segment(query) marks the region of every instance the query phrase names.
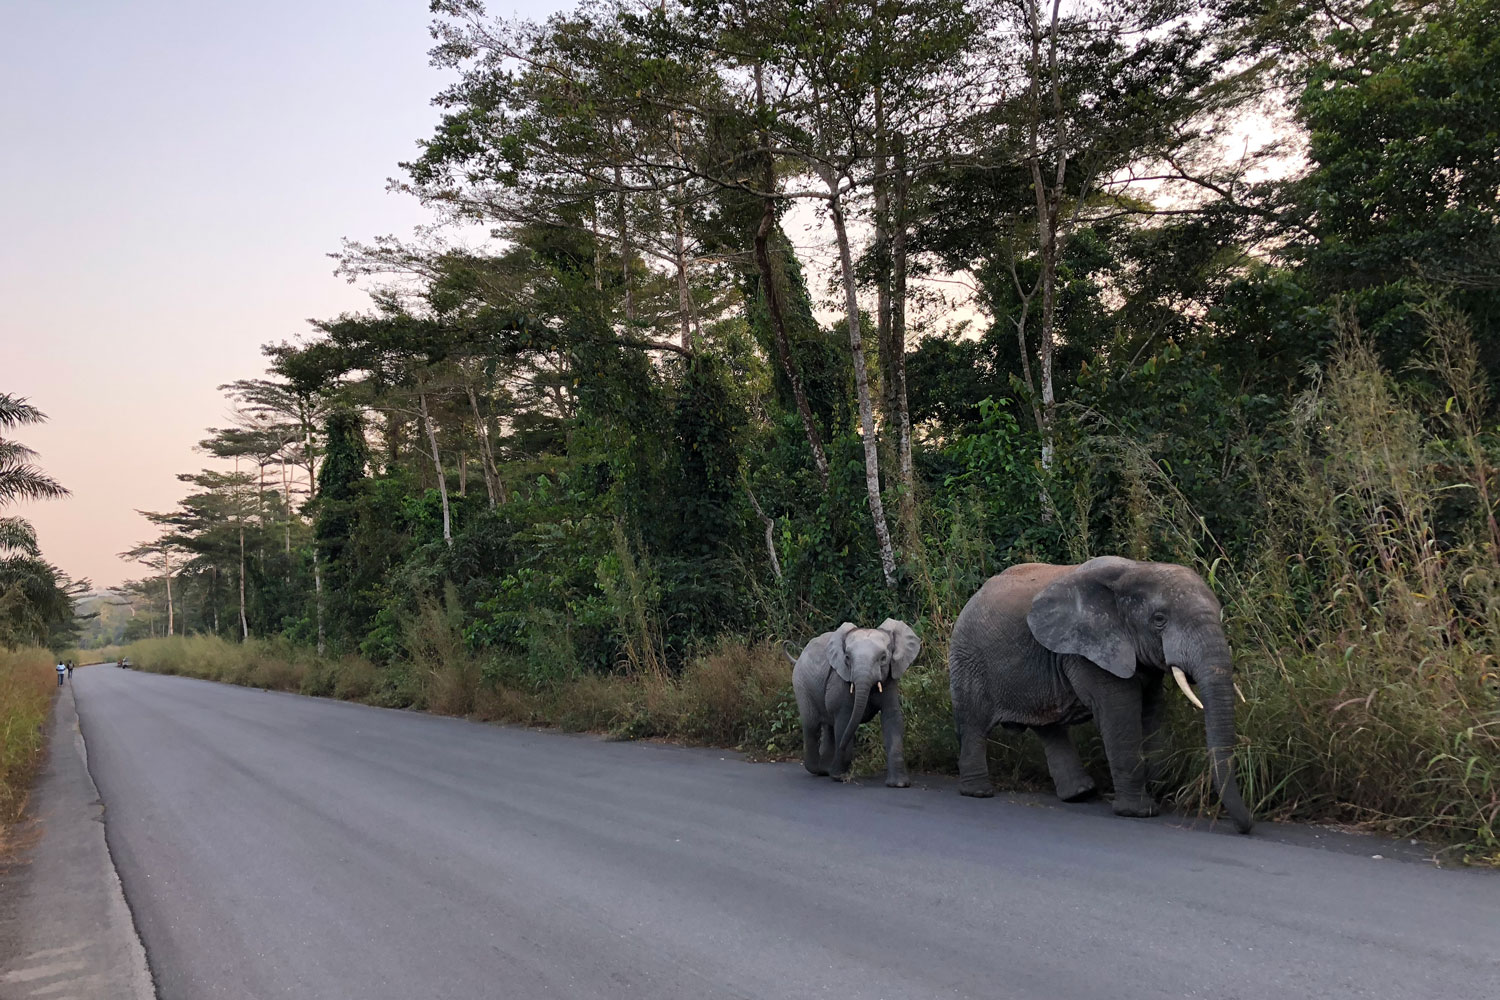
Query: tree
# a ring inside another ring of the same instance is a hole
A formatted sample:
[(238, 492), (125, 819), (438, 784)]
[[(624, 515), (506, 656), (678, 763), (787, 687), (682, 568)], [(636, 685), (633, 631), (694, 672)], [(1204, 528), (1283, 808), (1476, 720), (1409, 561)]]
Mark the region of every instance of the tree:
[[(1500, 320), (1500, 129), (1495, 128), (1495, 109), (1500, 101), (1500, 23), (1490, 2), (1448, 0), (1430, 4), (1376, 3), (1321, 34), (1321, 57), (1306, 66), (1294, 109), (1309, 138), (1309, 171), (1274, 190), (1285, 254), (1318, 296), (1348, 295), (1394, 367), (1406, 364), (1423, 350), (1427, 333), (1412, 306), (1435, 292), (1448, 295), (1485, 331)], [(1479, 340), (1482, 360), (1492, 382), (1500, 378), (1500, 341), (1484, 335)]]
[[(71, 582), (52, 565), (42, 560), (35, 530), (27, 520), (14, 516), (0, 516), (0, 644), (12, 647), (24, 641), (43, 643), (55, 629), (72, 621)], [(25, 399), (0, 392), (0, 511), (18, 501), (67, 497), (70, 492), (31, 462), (37, 453), (6, 435), (14, 428), (43, 422), (47, 416)]]
[[(319, 475), (319, 493), (315, 505), (314, 539), (320, 565), (324, 565), (335, 596), (334, 603), (341, 609), (338, 622), (341, 634), (347, 633), (351, 623), (342, 609), (347, 608), (355, 575), (352, 565), (355, 558), (351, 542), (357, 523), (356, 500), (367, 470), (368, 454), (362, 419), (350, 409), (335, 409), (329, 413), (324, 430), (325, 456)], [(326, 616), (324, 603), (320, 600), (317, 610), (318, 649), (323, 652), (326, 642)]]

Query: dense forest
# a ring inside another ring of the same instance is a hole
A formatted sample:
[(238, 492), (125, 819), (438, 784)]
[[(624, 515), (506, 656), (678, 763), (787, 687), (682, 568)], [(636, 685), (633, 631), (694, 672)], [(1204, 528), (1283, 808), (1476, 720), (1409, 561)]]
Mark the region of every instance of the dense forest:
[[(540, 24), (502, 20), (473, 0), (435, 0), (432, 58), (452, 82), (434, 99), (442, 117), (391, 186), (430, 207), (434, 223), (414, 236), (345, 243), (337, 271), (371, 289), (370, 308), (268, 336), (266, 372), (223, 387), (240, 418), (202, 441), (214, 467), (182, 476), (187, 495), (128, 556), (145, 567), (124, 637), (218, 636), (299, 668), (281, 683), (397, 704), (785, 748), (792, 716), (788, 669), (768, 641), (894, 616), (916, 624), (927, 645), (906, 689), (913, 766), (953, 767), (944, 655), (950, 624), (980, 582), (1011, 563), (1113, 554), (1193, 565), (1222, 597), (1242, 688), (1240, 770), (1257, 811), (1355, 820), (1500, 849), (1500, 567), (1495, 386), (1500, 365), (1500, 11), (1486, 0), (1121, 0), (1064, 6), (1032, 0), (677, 0), (655, 4), (592, 0)], [(1186, 807), (1207, 801), (1201, 738), (1175, 739), (1169, 790)], [(1019, 784), (1041, 773), (1035, 746), (997, 734), (996, 756)]]

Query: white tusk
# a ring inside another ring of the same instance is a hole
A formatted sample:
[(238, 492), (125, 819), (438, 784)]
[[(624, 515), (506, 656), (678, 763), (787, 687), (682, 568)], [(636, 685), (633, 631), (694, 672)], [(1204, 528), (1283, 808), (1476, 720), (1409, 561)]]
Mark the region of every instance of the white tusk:
[(851, 694), (855, 694), (855, 686), (851, 681), (849, 690)]
[(1249, 702), (1237, 683), (1234, 683), (1234, 687), (1239, 700), (1244, 703)]
[(1171, 669), (1174, 679), (1183, 693), (1192, 704), (1200, 710), (1205, 709), (1201, 701), (1190, 688), (1186, 676), (1180, 667), (1172, 666)]
[(883, 693), (883, 685), (881, 681), (877, 681), (877, 690), (879, 693)]

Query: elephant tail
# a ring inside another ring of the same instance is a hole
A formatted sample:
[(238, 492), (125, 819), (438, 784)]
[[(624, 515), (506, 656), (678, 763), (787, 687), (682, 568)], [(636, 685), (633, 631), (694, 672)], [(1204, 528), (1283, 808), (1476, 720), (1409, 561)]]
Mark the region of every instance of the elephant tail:
[(784, 640), (781, 646), (783, 653), (795, 666), (803, 649), (799, 648), (794, 652), (791, 640)]

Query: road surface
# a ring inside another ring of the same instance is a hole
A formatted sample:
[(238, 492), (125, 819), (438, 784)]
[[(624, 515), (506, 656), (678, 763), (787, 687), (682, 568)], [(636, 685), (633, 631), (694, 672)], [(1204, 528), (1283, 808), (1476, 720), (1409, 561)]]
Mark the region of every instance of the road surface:
[(1104, 807), (961, 798), (944, 779), (905, 791), (812, 778), (795, 765), (750, 764), (728, 753), (507, 728), (106, 668), (77, 672), (74, 683), (90, 767), (105, 804), (107, 837), (163, 999), (227, 998), (767, 998), (981, 998), (1069, 1000), (1152, 998), (1475, 998), (1500, 996), (1500, 876), (1389, 859), (1388, 843), (1263, 826), (1250, 836), (1109, 816)]

